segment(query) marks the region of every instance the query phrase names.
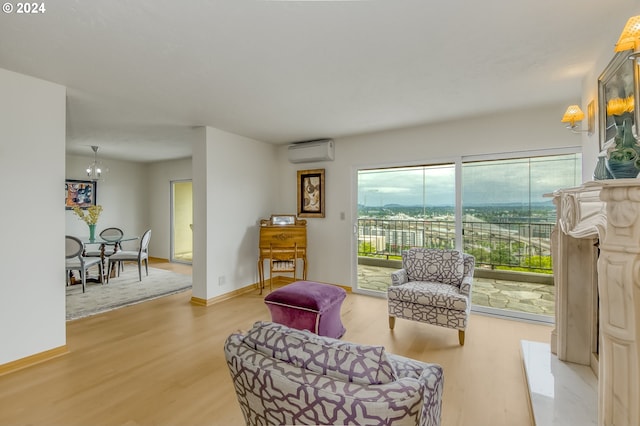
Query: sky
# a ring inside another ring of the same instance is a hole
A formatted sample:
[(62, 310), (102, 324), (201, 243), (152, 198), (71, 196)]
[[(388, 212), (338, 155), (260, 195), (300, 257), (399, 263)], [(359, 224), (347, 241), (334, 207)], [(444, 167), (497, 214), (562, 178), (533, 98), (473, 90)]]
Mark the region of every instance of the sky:
[[(463, 201), (465, 205), (481, 205), (501, 203), (551, 202), (551, 199), (542, 196), (557, 189), (578, 186), (581, 182), (581, 159), (579, 153), (559, 156), (476, 162), (463, 164)], [(382, 206), (390, 204), (411, 205), (439, 206), (455, 204), (455, 170), (452, 164), (435, 166), (394, 168), (373, 170), (361, 170), (358, 174), (358, 203), (371, 207)]]

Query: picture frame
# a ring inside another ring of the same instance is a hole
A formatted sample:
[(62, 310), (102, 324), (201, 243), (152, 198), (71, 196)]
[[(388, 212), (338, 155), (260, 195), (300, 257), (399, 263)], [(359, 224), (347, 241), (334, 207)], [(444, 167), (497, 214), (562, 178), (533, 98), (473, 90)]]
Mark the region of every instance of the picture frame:
[(96, 204), (97, 186), (97, 182), (86, 180), (79, 180), (65, 179), (65, 210), (71, 210), (75, 207), (78, 207), (82, 209), (86, 209), (91, 206)]
[(325, 169), (314, 169), (312, 170), (297, 170), (297, 209), (298, 217), (315, 218), (325, 218)]
[(281, 214), (283, 215), (271, 215), (271, 225), (295, 225), (296, 219), (295, 215), (287, 215)]
[(594, 133), (595, 125), (595, 101), (592, 99), (589, 103), (587, 107), (587, 132), (589, 136), (593, 134)]
[(637, 135), (638, 112), (639, 108), (634, 108), (634, 105), (638, 105), (638, 84), (639, 80), (638, 69), (634, 60), (629, 60), (630, 50), (616, 53), (598, 79), (598, 107), (599, 129), (599, 145), (600, 151), (605, 150), (605, 145), (616, 136), (616, 126), (621, 126), (624, 118), (629, 116), (632, 120), (632, 130)]

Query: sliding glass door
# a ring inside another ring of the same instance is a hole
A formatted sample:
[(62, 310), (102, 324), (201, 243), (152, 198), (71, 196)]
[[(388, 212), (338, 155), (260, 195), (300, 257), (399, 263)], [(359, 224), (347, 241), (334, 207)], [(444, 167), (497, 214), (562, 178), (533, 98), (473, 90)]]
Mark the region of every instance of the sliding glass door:
[(474, 310), (547, 322), (553, 321), (555, 303), (555, 288), (553, 284), (551, 249), (551, 235), (556, 219), (556, 210), (551, 198), (547, 196), (557, 189), (578, 186), (581, 182), (581, 154), (568, 154), (489, 160), (465, 161), (462, 166), (463, 210), (464, 223), (463, 250), (474, 255), (476, 262), (476, 284), (473, 289), (472, 298)]
[(455, 225), (455, 165), (451, 163), (436, 165), (363, 170), (358, 170), (358, 217), (357, 221), (358, 261), (357, 288), (365, 292), (385, 292), (390, 282), (390, 271), (397, 268), (400, 264), (402, 250), (413, 246), (448, 248), (455, 247), (456, 236)]
[(458, 248), (476, 257), (476, 279), (472, 297), (474, 306), (487, 311), (500, 310), (501, 316), (506, 311), (515, 311), (517, 316), (536, 318), (540, 316), (554, 317), (554, 292), (551, 259), (550, 235), (555, 223), (555, 207), (548, 195), (557, 189), (576, 186), (581, 183), (581, 157), (579, 153), (526, 155), (503, 159), (461, 158), (457, 163), (357, 170), (357, 291), (383, 295), (390, 284), (390, 272), (401, 267), (401, 251), (409, 247)]

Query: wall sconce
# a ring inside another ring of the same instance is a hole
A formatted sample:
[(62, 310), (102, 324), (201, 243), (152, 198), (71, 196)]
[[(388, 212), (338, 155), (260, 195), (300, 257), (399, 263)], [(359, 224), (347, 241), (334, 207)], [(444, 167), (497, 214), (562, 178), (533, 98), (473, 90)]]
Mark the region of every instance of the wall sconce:
[(584, 120), (585, 114), (578, 105), (569, 105), (560, 122), (569, 123), (566, 127), (574, 133), (588, 133), (589, 135), (593, 134), (594, 129), (595, 109), (594, 105), (594, 101), (591, 101), (588, 106), (588, 126), (587, 130), (578, 129), (576, 122)]
[(640, 47), (640, 15), (629, 18), (614, 48), (614, 52), (621, 52), (627, 50), (634, 50), (629, 59), (640, 57), (640, 52), (638, 52), (638, 47)]

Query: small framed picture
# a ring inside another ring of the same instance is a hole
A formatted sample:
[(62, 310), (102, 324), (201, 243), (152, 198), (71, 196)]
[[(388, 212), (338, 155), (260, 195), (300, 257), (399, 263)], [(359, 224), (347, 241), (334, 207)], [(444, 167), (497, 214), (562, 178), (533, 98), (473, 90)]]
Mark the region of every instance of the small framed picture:
[(298, 217), (321, 218), (325, 218), (325, 203), (324, 199), (325, 191), (325, 169), (316, 169), (314, 170), (299, 170), (297, 173), (297, 206)]
[(271, 218), (271, 225), (294, 225), (295, 223), (295, 216), (293, 215), (272, 215)]
[(76, 207), (80, 207), (81, 209), (85, 209), (93, 205), (96, 205), (96, 190), (97, 184), (95, 181), (73, 180), (66, 179), (65, 184), (65, 209), (70, 210)]

